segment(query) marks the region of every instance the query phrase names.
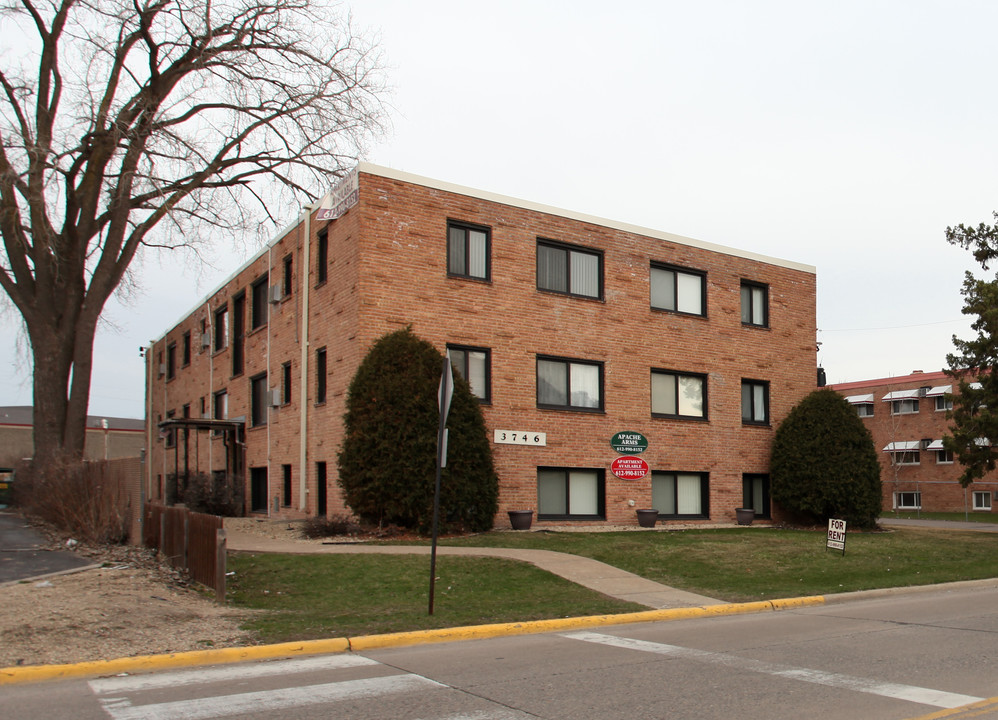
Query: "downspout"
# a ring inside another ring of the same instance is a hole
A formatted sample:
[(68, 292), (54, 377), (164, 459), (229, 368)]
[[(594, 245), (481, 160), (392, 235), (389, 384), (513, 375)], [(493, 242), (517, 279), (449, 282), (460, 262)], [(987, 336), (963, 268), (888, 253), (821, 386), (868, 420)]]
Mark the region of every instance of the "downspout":
[(303, 257), (299, 277), (302, 296), (302, 332), (300, 340), (301, 356), (300, 360), (299, 405), (300, 414), (299, 483), (299, 511), (307, 512), (307, 483), (308, 471), (307, 460), (308, 416), (309, 339), (310, 248), (311, 244), (310, 222), (313, 205), (305, 205), (304, 223)]
[(272, 515), (271, 509), (273, 504), (271, 500), (272, 475), (271, 460), (271, 427), (272, 423), (271, 412), (272, 408), (271, 401), (271, 383), (273, 376), (271, 370), (271, 331), (273, 319), (271, 311), (270, 292), (271, 285), (273, 244), (268, 246), (268, 269), (266, 311), (268, 315), (266, 355), (267, 378), (265, 386), (265, 411), (268, 415), (267, 422), (267, 472), (267, 478), (266, 501), (268, 518)]

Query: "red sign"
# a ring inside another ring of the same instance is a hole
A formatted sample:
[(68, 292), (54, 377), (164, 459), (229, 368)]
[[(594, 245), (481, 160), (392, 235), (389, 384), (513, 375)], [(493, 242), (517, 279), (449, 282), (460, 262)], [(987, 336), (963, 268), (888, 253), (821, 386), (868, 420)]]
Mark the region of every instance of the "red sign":
[(611, 466), (611, 472), (620, 479), (629, 480), (635, 480), (643, 478), (649, 473), (649, 466), (647, 462), (641, 458), (636, 456), (623, 456), (615, 459)]

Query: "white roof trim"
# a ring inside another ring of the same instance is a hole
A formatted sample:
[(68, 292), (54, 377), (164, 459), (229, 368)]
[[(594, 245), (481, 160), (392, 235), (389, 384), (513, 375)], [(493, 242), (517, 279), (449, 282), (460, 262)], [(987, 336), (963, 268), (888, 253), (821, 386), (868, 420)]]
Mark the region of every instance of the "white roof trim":
[(916, 389), (894, 391), (889, 393), (882, 398), (882, 401), (891, 401), (905, 399), (916, 399), (920, 397), (919, 388), (914, 388)]
[(844, 399), (851, 404), (857, 404), (874, 403), (874, 393), (869, 393), (871, 394), (848, 396)]
[(921, 442), (917, 440), (913, 441), (898, 441), (890, 443), (882, 449), (883, 451), (888, 452), (908, 451), (919, 450), (921, 449)]
[(938, 386), (930, 388), (926, 393), (926, 397), (940, 396), (952, 393), (952, 385), (946, 385), (942, 386)]

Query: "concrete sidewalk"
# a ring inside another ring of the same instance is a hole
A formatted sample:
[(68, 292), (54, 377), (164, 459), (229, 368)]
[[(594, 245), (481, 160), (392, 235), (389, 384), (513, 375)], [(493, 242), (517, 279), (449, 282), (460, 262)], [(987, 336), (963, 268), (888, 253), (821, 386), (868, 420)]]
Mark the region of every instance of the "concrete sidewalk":
[[(437, 556), (462, 556), (495, 557), (525, 562), (575, 583), (615, 598), (640, 604), (653, 609), (682, 608), (718, 604), (719, 600), (663, 585), (595, 560), (565, 553), (545, 550), (501, 548), (474, 548), (437, 546)], [(397, 554), (430, 555), (430, 546), (397, 546), (350, 544), (321, 544), (274, 539), (234, 529), (226, 529), (228, 549), (233, 551), (302, 554)]]

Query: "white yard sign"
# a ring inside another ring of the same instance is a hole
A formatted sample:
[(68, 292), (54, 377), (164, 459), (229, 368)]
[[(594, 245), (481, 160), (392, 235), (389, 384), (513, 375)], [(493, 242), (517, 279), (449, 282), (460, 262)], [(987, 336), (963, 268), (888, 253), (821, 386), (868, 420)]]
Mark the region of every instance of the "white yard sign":
[(840, 550), (844, 556), (847, 522), (840, 519), (829, 519), (828, 526), (826, 549), (829, 548)]

